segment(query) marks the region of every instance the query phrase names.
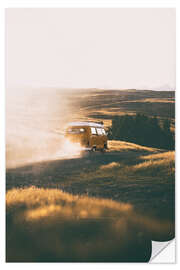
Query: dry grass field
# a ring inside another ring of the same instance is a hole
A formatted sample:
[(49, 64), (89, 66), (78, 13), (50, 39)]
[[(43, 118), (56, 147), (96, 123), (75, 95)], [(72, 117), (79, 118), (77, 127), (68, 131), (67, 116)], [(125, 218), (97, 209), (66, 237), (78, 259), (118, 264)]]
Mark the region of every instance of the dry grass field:
[[(74, 119), (81, 117), (82, 119), (99, 120), (104, 121), (105, 125), (107, 126), (111, 125), (112, 116), (128, 114), (132, 115), (136, 113), (144, 113), (149, 116), (156, 116), (163, 119), (168, 117), (172, 122), (172, 126), (174, 126), (175, 110), (175, 92), (171, 91), (161, 91), (133, 90), (108, 90), (92, 89), (86, 90), (86, 92), (82, 89), (75, 93), (71, 92), (65, 94), (70, 97), (70, 102), (73, 108), (75, 105), (74, 114)], [(77, 109), (77, 102), (79, 106), (79, 111), (75, 110)]]
[[(32, 123), (35, 128), (31, 139), (27, 132), (22, 139), (17, 132), (15, 136), (17, 144), (7, 140), (7, 162), (6, 183), (7, 190), (6, 201), (7, 222), (6, 227), (6, 256), (8, 262), (87, 262), (111, 261), (138, 262), (149, 261), (151, 254), (151, 240), (158, 241), (168, 241), (174, 237), (175, 202), (175, 151), (166, 151), (162, 149), (152, 148), (122, 141), (108, 141), (108, 150), (104, 153), (97, 152), (93, 153), (86, 153), (80, 152), (74, 157), (69, 151), (66, 156), (58, 152), (62, 145), (58, 140), (58, 133), (60, 129), (59, 123), (78, 119), (85, 120), (103, 120), (107, 128), (111, 123), (112, 115), (141, 112), (145, 112), (149, 115), (156, 115), (160, 118), (169, 118), (174, 129), (174, 92), (139, 91), (133, 90), (125, 91), (91, 89), (86, 91), (68, 91), (60, 95), (55, 95), (56, 102), (65, 99), (71, 109), (71, 114), (67, 113), (63, 121), (58, 117), (64, 113), (64, 109), (53, 108), (56, 117), (52, 118), (53, 113), (43, 125), (50, 130), (42, 138), (38, 128), (41, 116)], [(26, 116), (21, 124), (25, 126), (26, 119), (30, 119), (31, 111), (26, 112)], [(33, 118), (37, 111), (33, 110)]]
[(143, 216), (135, 212), (131, 204), (123, 203), (118, 203), (111, 200), (97, 199), (86, 196), (74, 196), (56, 189), (47, 189), (31, 187), (23, 189), (13, 189), (7, 193), (7, 219), (8, 223), (7, 232), (7, 261), (29, 261), (34, 262), (49, 261), (78, 261), (82, 262), (101, 261), (148, 261), (151, 254), (151, 239), (156, 239), (161, 240), (173, 237), (173, 224), (168, 221), (163, 222), (159, 219), (154, 219), (147, 216)]
[(7, 170), (7, 185), (8, 189), (6, 198), (7, 202), (7, 261), (118, 261), (148, 261), (151, 255), (151, 240), (160, 241), (166, 241), (174, 238), (174, 152), (168, 152), (119, 141), (110, 141), (108, 152), (104, 154), (98, 153), (83, 156), (74, 160), (53, 161), (37, 163), (16, 169)]

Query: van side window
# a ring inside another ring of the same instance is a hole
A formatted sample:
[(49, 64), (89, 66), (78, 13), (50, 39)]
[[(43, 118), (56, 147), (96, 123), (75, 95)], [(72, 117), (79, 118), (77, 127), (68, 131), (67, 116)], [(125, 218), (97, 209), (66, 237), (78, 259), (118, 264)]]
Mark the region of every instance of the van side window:
[(104, 129), (102, 129), (102, 134), (105, 135), (106, 135), (106, 133)]
[(98, 135), (102, 135), (103, 133), (102, 134), (102, 129), (101, 128), (97, 128), (97, 131)]
[(91, 127), (91, 134), (97, 134), (96, 131), (97, 130), (93, 127)]

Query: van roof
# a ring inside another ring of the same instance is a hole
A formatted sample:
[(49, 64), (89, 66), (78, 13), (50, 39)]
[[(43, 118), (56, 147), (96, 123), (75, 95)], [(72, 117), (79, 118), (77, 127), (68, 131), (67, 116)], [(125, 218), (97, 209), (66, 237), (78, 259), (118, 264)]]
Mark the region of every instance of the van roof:
[(104, 124), (93, 122), (72, 122), (67, 124), (69, 125), (67, 126), (84, 126), (97, 127), (101, 127), (102, 129), (103, 125)]

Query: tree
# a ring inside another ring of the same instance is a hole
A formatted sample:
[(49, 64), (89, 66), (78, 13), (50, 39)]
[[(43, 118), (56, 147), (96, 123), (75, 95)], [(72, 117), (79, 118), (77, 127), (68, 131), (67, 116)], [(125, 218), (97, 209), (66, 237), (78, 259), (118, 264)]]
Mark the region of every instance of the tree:
[(169, 149), (174, 149), (174, 138), (173, 134), (170, 129), (170, 122), (168, 119), (164, 120), (162, 127), (160, 125), (160, 120), (156, 117), (149, 117), (143, 114), (139, 114), (133, 115), (114, 116), (112, 120), (112, 126), (109, 130), (109, 139), (122, 140), (132, 142), (143, 145), (160, 148)]

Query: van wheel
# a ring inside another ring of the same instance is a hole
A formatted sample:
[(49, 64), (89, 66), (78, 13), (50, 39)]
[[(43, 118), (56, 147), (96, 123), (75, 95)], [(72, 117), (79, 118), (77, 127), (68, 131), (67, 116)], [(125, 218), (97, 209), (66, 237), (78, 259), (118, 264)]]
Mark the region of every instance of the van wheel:
[(91, 152), (95, 152), (96, 150), (96, 146), (94, 146), (93, 148), (92, 146)]

